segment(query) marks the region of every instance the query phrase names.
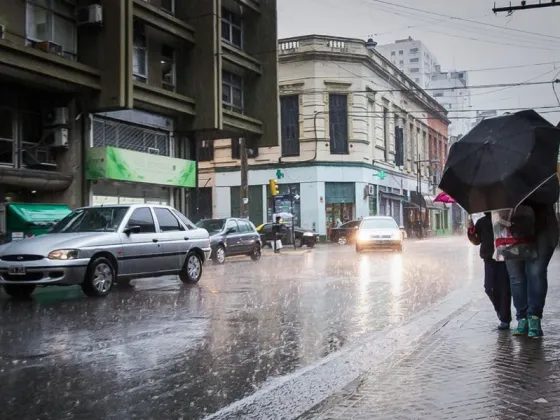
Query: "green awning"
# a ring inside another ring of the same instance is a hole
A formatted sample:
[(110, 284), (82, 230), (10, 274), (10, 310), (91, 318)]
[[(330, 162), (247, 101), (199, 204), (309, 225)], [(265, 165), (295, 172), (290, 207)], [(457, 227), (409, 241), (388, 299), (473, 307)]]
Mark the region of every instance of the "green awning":
[(8, 225), (14, 228), (20, 228), (29, 227), (31, 225), (41, 225), (50, 224), (63, 218), (71, 212), (70, 208), (68, 206), (60, 204), (43, 204), (21, 203), (10, 203), (7, 207), (7, 215)]

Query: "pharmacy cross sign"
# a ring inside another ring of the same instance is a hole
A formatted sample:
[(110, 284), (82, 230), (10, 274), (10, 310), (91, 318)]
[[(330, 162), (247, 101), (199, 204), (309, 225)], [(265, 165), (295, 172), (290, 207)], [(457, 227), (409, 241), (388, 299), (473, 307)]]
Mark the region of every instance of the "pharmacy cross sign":
[(284, 178), (284, 173), (279, 169), (277, 170), (276, 171), (276, 177), (277, 179), (281, 179)]
[(386, 172), (382, 170), (377, 170), (379, 171), (374, 171), (373, 174), (374, 178), (376, 176), (380, 178), (382, 180), (386, 178), (387, 174)]

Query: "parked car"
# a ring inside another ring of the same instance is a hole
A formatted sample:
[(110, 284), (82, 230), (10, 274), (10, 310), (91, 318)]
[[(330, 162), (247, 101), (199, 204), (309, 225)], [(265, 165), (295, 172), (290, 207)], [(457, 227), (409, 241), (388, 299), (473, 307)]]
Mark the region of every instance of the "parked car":
[(361, 222), (357, 232), (355, 250), (359, 253), (367, 249), (392, 249), (402, 253), (403, 250), (404, 236), (402, 231), (396, 222), (392, 217), (384, 216), (372, 216), (370, 217), (365, 217)]
[(223, 264), (227, 257), (237, 255), (248, 255), (255, 261), (259, 260), (261, 256), (262, 244), (259, 236), (253, 223), (245, 219), (235, 218), (226, 218), (224, 219), (209, 219), (198, 221), (197, 226), (206, 230), (210, 233), (211, 257), (214, 263), (219, 264)]
[(198, 228), (176, 209), (166, 206), (139, 204), (79, 208), (69, 214), (52, 227), (48, 234), (10, 243), (0, 246), (0, 283), (8, 294), (14, 297), (27, 297), (39, 286), (80, 284), (85, 295), (102, 297), (109, 293), (115, 282), (126, 281), (135, 278), (177, 275), (185, 283), (196, 283), (201, 279), (203, 265), (211, 253), (208, 231)]
[[(304, 245), (312, 249), (319, 240), (319, 234), (296, 226), (294, 230), (295, 242), (296, 247), (303, 247)], [(259, 226), (256, 230), (260, 233), (263, 244), (268, 244), (274, 241), (274, 233), (272, 229), (273, 225), (272, 223), (267, 223)], [(280, 239), (283, 245), (291, 245), (292, 243), (291, 225), (281, 224)]]
[(356, 233), (361, 222), (360, 220), (355, 220), (353, 221), (347, 222), (341, 225), (340, 227), (332, 228), (330, 232), (330, 241), (340, 243), (338, 244), (344, 245), (348, 243), (355, 243)]

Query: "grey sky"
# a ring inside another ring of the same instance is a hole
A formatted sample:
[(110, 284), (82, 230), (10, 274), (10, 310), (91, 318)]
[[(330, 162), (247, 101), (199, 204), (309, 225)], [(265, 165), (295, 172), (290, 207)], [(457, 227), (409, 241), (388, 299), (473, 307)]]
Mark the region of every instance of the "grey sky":
[[(553, 64), (494, 71), (474, 71), (469, 73), (470, 85), (520, 82), (530, 79), (534, 81), (551, 81), (560, 71), (560, 7), (522, 11), (517, 12), (508, 18), (505, 14), (496, 15), (492, 14), (493, 0), (385, 0), (391, 3), (491, 24), (506, 28), (544, 34), (548, 37), (490, 27), (418, 12), (400, 7), (377, 3), (373, 0), (278, 0), (280, 38), (314, 33), (366, 39), (370, 35), (381, 44), (410, 36), (423, 41), (438, 59), (443, 70), (479, 69), (549, 62), (557, 62)], [(473, 90), (471, 100), (474, 109), (560, 105), (554, 96), (551, 84), (540, 86), (515, 87), (492, 92), (497, 89)], [(542, 114), (556, 124), (560, 119), (560, 113)], [(496, 0), (498, 5), (508, 5), (510, 0)], [(560, 96), (560, 84), (556, 88)], [(481, 41), (463, 38), (477, 38)], [(521, 2), (513, 0), (514, 5)]]

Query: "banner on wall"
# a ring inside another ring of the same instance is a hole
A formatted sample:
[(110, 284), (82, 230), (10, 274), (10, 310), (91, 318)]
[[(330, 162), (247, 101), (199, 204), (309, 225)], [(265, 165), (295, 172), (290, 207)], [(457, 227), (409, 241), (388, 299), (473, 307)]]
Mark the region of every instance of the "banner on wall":
[(192, 188), (196, 187), (197, 166), (195, 161), (186, 160), (110, 147), (100, 147), (88, 149), (86, 176), (88, 180), (99, 180), (104, 179), (118, 181), (133, 182)]

